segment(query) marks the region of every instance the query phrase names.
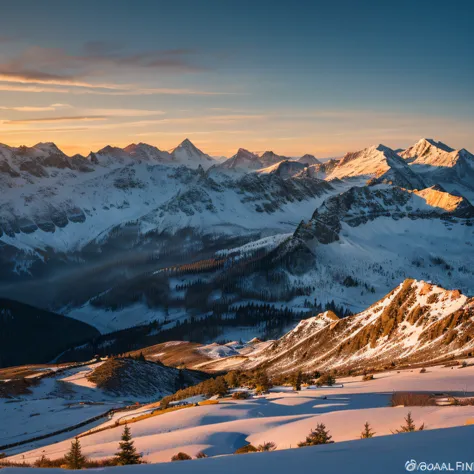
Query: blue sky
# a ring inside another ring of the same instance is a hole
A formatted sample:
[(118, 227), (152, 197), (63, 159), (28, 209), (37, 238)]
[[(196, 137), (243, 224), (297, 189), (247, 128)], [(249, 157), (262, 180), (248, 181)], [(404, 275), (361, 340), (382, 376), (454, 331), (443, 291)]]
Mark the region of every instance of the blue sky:
[(321, 156), (333, 156), (381, 142), (394, 147), (405, 147), (423, 136), (439, 139), (455, 147), (474, 148), (474, 36), (472, 32), (473, 1), (438, 2), (421, 0), (408, 2), (232, 1), (119, 1), (3, 1), (0, 22), (0, 142), (14, 145), (53, 140), (68, 151), (85, 153), (110, 143), (122, 146), (142, 140), (168, 150), (186, 137), (211, 154), (232, 154), (240, 146), (256, 151), (268, 149), (291, 155), (309, 152)]

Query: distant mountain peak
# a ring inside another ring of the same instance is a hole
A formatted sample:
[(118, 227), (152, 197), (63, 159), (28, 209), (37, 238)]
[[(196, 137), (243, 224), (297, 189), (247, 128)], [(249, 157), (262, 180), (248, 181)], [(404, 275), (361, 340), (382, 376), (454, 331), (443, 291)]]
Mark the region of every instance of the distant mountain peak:
[(196, 148), (194, 144), (192, 143), (190, 139), (186, 138), (181, 142), (182, 143), (178, 146), (187, 147), (191, 147)]
[(255, 170), (263, 167), (262, 163), (257, 155), (244, 148), (239, 148), (236, 154), (218, 166), (221, 168), (226, 169)]
[(193, 144), (190, 139), (186, 138), (171, 152), (172, 156), (177, 163), (184, 164), (188, 166), (195, 167), (200, 164), (206, 167), (211, 166), (215, 160), (211, 157), (205, 153)]
[(438, 142), (431, 138), (422, 138), (413, 146), (416, 148), (433, 146), (447, 152), (451, 152), (455, 150), (452, 148), (440, 141)]
[(51, 142), (40, 142), (35, 145), (32, 148), (40, 151), (47, 154), (58, 154), (66, 156), (65, 154), (55, 143)]
[(314, 155), (310, 154), (305, 154), (297, 160), (300, 163), (305, 163), (309, 165), (317, 165), (321, 164), (321, 161), (317, 159)]

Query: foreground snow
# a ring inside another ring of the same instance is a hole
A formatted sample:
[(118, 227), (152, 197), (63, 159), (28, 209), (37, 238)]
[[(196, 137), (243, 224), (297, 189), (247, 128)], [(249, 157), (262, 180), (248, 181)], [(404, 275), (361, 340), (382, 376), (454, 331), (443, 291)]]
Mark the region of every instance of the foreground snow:
[[(360, 377), (337, 379), (344, 387), (320, 388), (311, 388), (296, 392), (287, 387), (275, 387), (268, 395), (247, 400), (223, 399), (219, 404), (193, 407), (148, 418), (130, 425), (137, 448), (149, 463), (168, 462), (176, 452), (182, 451), (194, 456), (202, 450), (209, 456), (219, 456), (234, 453), (236, 449), (250, 442), (255, 445), (268, 441), (276, 442), (278, 451), (293, 448), (319, 423), (325, 423), (338, 447), (340, 442), (357, 439), (366, 421), (370, 423), (377, 436), (390, 435), (388, 443), (397, 442), (399, 436), (390, 433), (404, 423), (404, 418), (410, 410), (417, 425), (424, 423), (427, 431), (464, 425), (474, 417), (474, 406), (425, 407), (397, 408), (388, 407), (392, 391), (456, 392), (470, 396), (474, 393), (474, 365), (463, 369), (438, 367), (428, 369), (427, 373), (420, 374), (419, 370), (381, 373), (372, 381), (362, 382)], [(123, 427), (119, 426), (80, 438), (85, 455), (95, 459), (114, 456)], [(12, 460), (32, 462), (43, 454), (51, 458), (62, 457), (69, 449), (72, 436), (68, 435), (61, 441), (48, 446), (40, 445), (22, 446), (21, 451), (9, 452)], [(149, 407), (145, 406), (132, 414), (137, 415), (150, 412)], [(103, 426), (112, 424), (109, 420)]]
[[(286, 474), (290, 472), (317, 472), (326, 474), (355, 473), (374, 473), (397, 474), (406, 472), (414, 462), (416, 470), (423, 470), (424, 462), (429, 468), (424, 470), (438, 471), (443, 470), (471, 471), (473, 467), (472, 450), (472, 438), (474, 434), (474, 426), (451, 428), (451, 429), (402, 434), (340, 443), (330, 445), (280, 451), (269, 453), (258, 453), (162, 464), (158, 469), (153, 465), (130, 466), (100, 469), (108, 472), (145, 474), (157, 472), (174, 474), (189, 473), (199, 474), (204, 473), (222, 473), (231, 474), (271, 472), (273, 474)], [(6, 469), (4, 474), (29, 474), (32, 469)], [(56, 474), (58, 470), (46, 469), (41, 472), (47, 474)]]

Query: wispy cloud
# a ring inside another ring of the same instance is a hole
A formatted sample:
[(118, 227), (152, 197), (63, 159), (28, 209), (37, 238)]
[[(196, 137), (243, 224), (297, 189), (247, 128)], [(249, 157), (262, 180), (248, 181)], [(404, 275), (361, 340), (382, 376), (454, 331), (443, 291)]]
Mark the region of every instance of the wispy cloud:
[[(102, 87), (97, 88), (80, 88), (85, 86), (78, 86), (75, 88), (49, 87), (51, 83), (43, 85), (31, 85), (10, 83), (10, 84), (1, 83), (0, 78), (0, 91), (39, 93), (49, 93), (79, 95), (98, 95), (121, 96), (162, 95), (184, 95), (207, 96), (230, 95), (236, 95), (241, 93), (236, 92), (208, 91), (185, 88), (143, 88), (139, 86), (130, 85), (126, 86), (121, 86), (123, 89), (106, 89)], [(68, 85), (73, 87), (73, 84)]]
[(73, 77), (62, 76), (36, 71), (26, 70), (19, 72), (11, 72), (3, 70), (0, 64), (0, 81), (5, 82), (25, 84), (33, 83), (34, 84), (38, 84), (58, 86), (71, 86), (88, 88), (107, 89), (115, 90), (116, 89), (123, 89), (123, 87), (117, 84), (109, 83), (93, 83), (79, 80)]
[(8, 111), (23, 112), (35, 112), (52, 111), (56, 110), (55, 107), (51, 106), (38, 107), (32, 106), (24, 106), (12, 107), (0, 106), (0, 110)]
[(141, 69), (175, 73), (196, 72), (208, 69), (200, 53), (192, 49), (153, 50), (137, 52), (129, 51), (122, 44), (97, 41), (85, 43), (80, 53), (71, 54), (60, 48), (30, 47), (17, 54), (2, 58), (0, 62), (0, 90), (6, 91), (31, 92), (41, 93), (46, 92), (66, 94), (124, 95), (151, 95), (155, 94), (178, 95), (221, 95), (230, 93), (223, 91), (203, 91), (192, 88), (150, 87), (138, 84), (123, 84), (112, 81), (94, 80), (100, 77), (117, 77), (118, 72), (122, 78), (126, 73), (135, 74)]
[[(176, 117), (172, 118), (139, 120), (123, 122), (113, 123), (88, 124), (87, 127), (80, 127), (84, 130), (114, 130), (121, 129), (125, 130), (150, 126), (167, 125), (209, 124), (216, 125), (234, 124), (233, 123), (264, 120), (266, 115), (212, 115), (210, 116)], [(10, 129), (4, 128), (2, 131), (3, 134), (18, 132), (17, 125), (33, 125), (36, 132), (50, 132), (52, 129), (48, 127), (40, 127), (34, 126), (53, 122), (98, 121), (109, 119), (114, 115), (92, 116), (94, 115), (86, 115), (82, 116), (67, 116), (46, 118), (48, 117), (32, 119), (2, 121), (2, 124), (13, 128)], [(74, 125), (62, 127), (62, 131), (71, 130), (78, 131)], [(29, 131), (29, 128), (23, 128), (22, 131)]]
[[(85, 111), (85, 115), (46, 117), (41, 117), (18, 119), (3, 120), (2, 123), (8, 125), (34, 123), (62, 122), (81, 121), (91, 121), (104, 120), (113, 118), (134, 117), (142, 117), (162, 115), (166, 112), (159, 110), (125, 109), (88, 109), (80, 110), (81, 111)], [(57, 107), (49, 106), (51, 107), (0, 107), (0, 110), (27, 111), (31, 112), (44, 111), (53, 111), (57, 109)], [(59, 105), (64, 106), (61, 104), (56, 104)]]
[(61, 117), (46, 117), (26, 119), (8, 120), (4, 120), (2, 124), (18, 124), (37, 123), (60, 122), (83, 121), (91, 121), (104, 120), (108, 118), (105, 116), (65, 116)]

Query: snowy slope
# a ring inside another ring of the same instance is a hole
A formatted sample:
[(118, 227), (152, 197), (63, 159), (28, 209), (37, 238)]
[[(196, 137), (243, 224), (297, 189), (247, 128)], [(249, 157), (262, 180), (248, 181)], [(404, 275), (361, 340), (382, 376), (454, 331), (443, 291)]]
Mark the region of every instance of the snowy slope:
[[(440, 471), (444, 462), (444, 470), (472, 470), (467, 454), (471, 448), (470, 442), (474, 429), (470, 426), (447, 429), (373, 438), (305, 448), (306, 449), (280, 451), (228, 457), (227, 456), (184, 462), (165, 463), (158, 468), (164, 474), (187, 474), (190, 470), (197, 474), (206, 474), (212, 472), (225, 472), (231, 474), (240, 474), (244, 472), (271, 472), (275, 474), (286, 474), (293, 471), (304, 472), (312, 469), (316, 463), (318, 470), (326, 474), (355, 473), (379, 474), (383, 465), (383, 473), (394, 474), (406, 472), (405, 465), (414, 459), (415, 467), (419, 465), (426, 469), (427, 464), (434, 467), (436, 462)], [(117, 468), (103, 468), (102, 472), (109, 474), (116, 472), (127, 474), (150, 474), (156, 472), (156, 465), (140, 465)], [(35, 470), (26, 468), (7, 468), (5, 474), (34, 474)], [(43, 474), (56, 474), (58, 469), (45, 469)]]
[(377, 183), (384, 182), (413, 189), (421, 189), (425, 187), (422, 179), (415, 174), (400, 156), (391, 149), (383, 145), (379, 145), (370, 147), (360, 151), (352, 153), (347, 153), (336, 165), (332, 171), (328, 173), (327, 179), (344, 178), (354, 176), (364, 176), (375, 179)]
[(474, 190), (474, 156), (465, 149), (456, 150), (448, 146), (441, 142), (437, 142), (431, 139), (422, 139), (414, 145), (401, 152), (401, 155), (415, 172), (424, 178), (422, 179), (429, 184), (434, 184), (438, 183), (452, 190), (462, 191), (464, 187), (468, 187), (472, 193)]
[[(298, 368), (310, 372), (316, 367), (320, 369), (348, 368), (353, 369), (381, 368), (394, 362), (399, 364), (431, 362), (438, 359), (444, 360), (470, 353), (474, 348), (474, 301), (457, 291), (450, 291), (422, 281), (407, 280), (385, 297), (361, 313), (341, 319), (329, 311), (302, 321), (292, 330), (257, 355), (250, 354), (246, 362), (240, 363), (240, 367), (265, 367), (273, 373), (292, 372)], [(219, 370), (220, 362), (212, 366), (213, 370)]]
[(285, 160), (261, 169), (255, 172), (261, 174), (275, 174), (283, 178), (287, 178), (293, 176), (295, 176), (303, 172), (307, 167), (305, 163), (301, 163), (296, 161)]
[[(204, 176), (202, 168), (195, 170), (151, 162), (142, 157), (129, 164), (130, 156), (110, 151), (97, 153), (98, 163), (92, 172), (85, 173), (62, 170), (34, 180), (21, 176), (14, 178), (8, 176), (10, 182), (3, 185), (4, 192), (0, 201), (0, 239), (9, 246), (39, 256), (38, 251), (72, 252), (77, 251), (96, 239), (107, 240), (107, 236), (112, 230), (129, 222), (137, 222), (144, 233), (155, 229), (173, 233), (182, 228), (193, 227), (206, 231), (219, 232), (219, 227), (211, 230), (211, 226), (228, 226), (243, 229), (282, 228), (281, 222), (308, 215), (317, 204), (320, 196), (333, 188), (323, 182), (313, 179), (298, 179), (287, 183), (278, 177), (236, 177), (232, 179), (213, 175), (215, 179)], [(300, 199), (300, 211), (293, 202)]]
[[(449, 441), (456, 431), (448, 428), (457, 427), (469, 441), (470, 427), (460, 427), (474, 415), (474, 407), (387, 407), (392, 390), (401, 391), (415, 390), (428, 392), (472, 390), (472, 366), (458, 371), (435, 366), (421, 376), (417, 371), (385, 372), (370, 382), (362, 382), (360, 377), (340, 378), (343, 387), (317, 389), (313, 387), (294, 393), (290, 387), (274, 387), (268, 395), (247, 400), (223, 400), (218, 404), (187, 408), (173, 413), (168, 413), (130, 424), (136, 447), (149, 463), (168, 462), (173, 454), (182, 451), (194, 457), (200, 451), (217, 458), (213, 462), (223, 462), (221, 469), (227, 472), (243, 459), (250, 463), (248, 469), (253, 473), (261, 454), (228, 457), (221, 455), (231, 454), (238, 448), (250, 442), (255, 445), (268, 441), (276, 442), (277, 452), (267, 456), (294, 456), (293, 462), (303, 458), (307, 470), (318, 459), (318, 467), (329, 456), (328, 465), (337, 461), (345, 452), (346, 469), (333, 472), (347, 472), (347, 466), (353, 466), (353, 453), (345, 449), (354, 444), (354, 450), (365, 449), (366, 443), (379, 443), (395, 449), (408, 438), (412, 451), (395, 472), (401, 472), (407, 459), (415, 458), (422, 462), (420, 447), (430, 445), (438, 436), (444, 440), (444, 446), (449, 445)], [(114, 455), (123, 427), (118, 427), (80, 438), (85, 454), (96, 459)], [(332, 446), (320, 446), (315, 448), (293, 449), (318, 423), (324, 423), (333, 437), (335, 451), (328, 450)], [(17, 455), (11, 459), (32, 461), (44, 453), (51, 458), (59, 457), (69, 449), (70, 439), (59, 443), (35, 449)], [(401, 425), (409, 410), (418, 425), (425, 422), (425, 432), (392, 436), (392, 431)], [(211, 460), (158, 466), (160, 470), (181, 468), (172, 466), (183, 466), (194, 471), (202, 465), (212, 470)], [(365, 421), (369, 421), (376, 434), (372, 440), (350, 441), (359, 439)], [(371, 456), (364, 451), (364, 456), (374, 457), (375, 444), (371, 444)], [(314, 453), (311, 460), (306, 458), (308, 452)], [(147, 407), (139, 409), (146, 414)], [(367, 458), (365, 468), (362, 472), (367, 472)], [(445, 453), (440, 445), (441, 450), (438, 455)], [(467, 444), (462, 444), (463, 449), (467, 449)], [(392, 464), (394, 456), (389, 456)], [(425, 461), (435, 461), (428, 457)]]

